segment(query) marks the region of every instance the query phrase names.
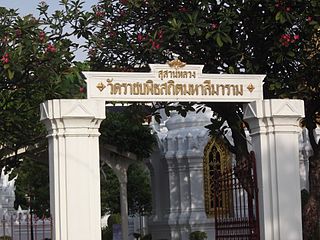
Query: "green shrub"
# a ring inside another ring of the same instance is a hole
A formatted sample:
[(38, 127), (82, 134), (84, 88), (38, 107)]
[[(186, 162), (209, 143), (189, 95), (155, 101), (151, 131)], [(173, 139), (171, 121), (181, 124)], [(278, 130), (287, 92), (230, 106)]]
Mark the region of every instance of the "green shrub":
[(207, 239), (207, 233), (205, 232), (199, 231), (195, 231), (191, 233), (190, 234), (189, 236), (190, 240), (202, 240)]
[(10, 240), (13, 239), (9, 236), (2, 236), (1, 235), (0, 240)]
[(110, 215), (107, 221), (108, 226), (111, 227), (115, 224), (121, 224), (121, 216), (118, 212), (117, 214), (114, 214)]

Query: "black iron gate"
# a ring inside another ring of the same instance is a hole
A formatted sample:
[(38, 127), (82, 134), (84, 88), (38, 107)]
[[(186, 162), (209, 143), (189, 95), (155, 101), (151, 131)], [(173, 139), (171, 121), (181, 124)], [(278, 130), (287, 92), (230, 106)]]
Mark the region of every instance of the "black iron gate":
[(255, 161), (255, 157), (253, 152), (250, 152), (250, 158), (244, 163), (238, 163), (231, 168), (222, 170), (218, 168), (214, 173), (214, 210), (215, 222), (216, 240), (260, 240), (259, 231), (258, 194)]

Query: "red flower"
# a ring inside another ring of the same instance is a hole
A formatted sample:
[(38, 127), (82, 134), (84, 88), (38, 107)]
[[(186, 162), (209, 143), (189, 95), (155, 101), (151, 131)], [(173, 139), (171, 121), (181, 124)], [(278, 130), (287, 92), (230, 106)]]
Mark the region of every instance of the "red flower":
[(159, 50), (158, 49), (160, 48), (160, 44), (155, 41), (152, 41), (152, 48)]
[(90, 49), (89, 49), (88, 53), (89, 57), (93, 57), (92, 58), (96, 56), (96, 49), (92, 48)]
[(137, 41), (140, 42), (142, 42), (144, 39), (144, 37), (142, 33), (138, 33), (137, 37)]
[(286, 13), (287, 12), (290, 12), (291, 11), (291, 7), (289, 6), (285, 8)]
[(183, 13), (186, 13), (188, 11), (186, 7), (182, 6), (180, 6), (179, 11)]
[(282, 34), (279, 41), (280, 41), (281, 45), (287, 47), (288, 47), (292, 39), (291, 38), (290, 34)]
[(2, 56), (1, 61), (3, 64), (8, 64), (10, 60), (9, 59), (9, 55), (10, 54), (6, 53)]
[(44, 42), (46, 36), (45, 32), (41, 31), (39, 34), (39, 40), (42, 42)]
[(290, 43), (294, 43), (298, 40), (300, 39), (300, 35), (297, 34), (292, 36), (293, 35), (287, 34), (282, 34), (279, 40), (282, 46), (288, 47)]
[(49, 43), (47, 47), (47, 52), (54, 53), (57, 51), (56, 47), (52, 44)]
[(96, 11), (95, 14), (97, 17), (102, 17), (106, 14), (102, 11)]
[(122, 16), (122, 17), (126, 15), (126, 11), (122, 9), (121, 11), (120, 9), (120, 16)]
[(306, 20), (309, 22), (311, 22), (313, 20), (312, 16), (308, 16)]
[(82, 85), (79, 89), (79, 90), (80, 93), (84, 93), (85, 91), (85, 87), (82, 87)]
[(20, 36), (21, 38), (22, 32), (20, 29), (16, 29), (15, 34), (17, 35), (15, 36), (19, 38)]
[(124, 5), (127, 5), (128, 1), (129, 0), (120, 0), (120, 3)]
[(163, 38), (163, 31), (161, 29), (157, 34), (158, 38), (161, 39)]
[(214, 24), (213, 22), (210, 26), (212, 30), (214, 30), (218, 29), (219, 25), (219, 24), (214, 22)]
[(116, 36), (116, 32), (114, 31), (110, 31), (109, 33), (109, 37), (112, 38), (114, 38)]

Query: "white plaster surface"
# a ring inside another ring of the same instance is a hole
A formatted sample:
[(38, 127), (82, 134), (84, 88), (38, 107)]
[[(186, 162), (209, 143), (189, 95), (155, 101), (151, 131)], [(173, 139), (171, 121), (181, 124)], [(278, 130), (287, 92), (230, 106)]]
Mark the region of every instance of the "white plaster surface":
[(53, 240), (84, 240), (93, 239), (97, 240), (101, 239), (100, 214), (100, 183), (99, 160), (99, 134), (98, 129), (102, 120), (105, 118), (105, 109), (104, 102), (89, 100), (59, 100), (51, 100), (47, 101), (41, 105), (41, 119), (45, 124), (48, 130), (49, 152), (50, 182), (50, 204), (53, 221)]

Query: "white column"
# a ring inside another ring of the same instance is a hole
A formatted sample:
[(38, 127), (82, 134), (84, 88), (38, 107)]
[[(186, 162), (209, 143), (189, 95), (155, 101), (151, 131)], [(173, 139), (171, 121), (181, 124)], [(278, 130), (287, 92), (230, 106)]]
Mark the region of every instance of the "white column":
[(299, 168), (299, 147), (298, 138), (299, 130), (298, 121), (304, 114), (304, 105), (302, 100), (265, 100), (250, 103), (245, 106), (245, 111), (244, 118), (249, 124), (251, 132), (253, 150), (255, 151), (257, 163), (257, 170), (259, 193), (260, 233), (262, 240), (302, 240), (301, 204)]
[(49, 151), (50, 183), (50, 202), (51, 212), (53, 219), (53, 240), (85, 240), (92, 239), (101, 240), (100, 191), (99, 150), (99, 134), (98, 130), (101, 122), (105, 117), (105, 106), (104, 102), (88, 100), (71, 100), (51, 100), (41, 104), (41, 119), (45, 124), (48, 131)]

